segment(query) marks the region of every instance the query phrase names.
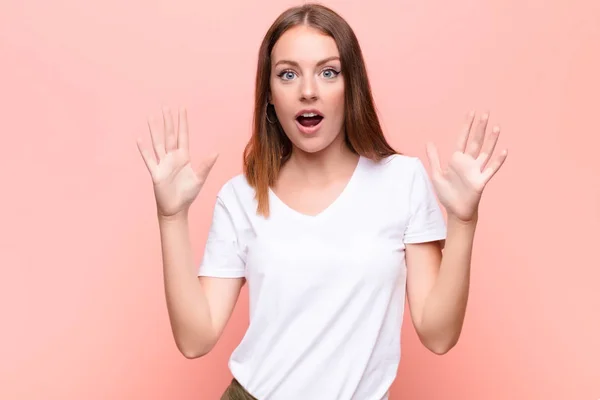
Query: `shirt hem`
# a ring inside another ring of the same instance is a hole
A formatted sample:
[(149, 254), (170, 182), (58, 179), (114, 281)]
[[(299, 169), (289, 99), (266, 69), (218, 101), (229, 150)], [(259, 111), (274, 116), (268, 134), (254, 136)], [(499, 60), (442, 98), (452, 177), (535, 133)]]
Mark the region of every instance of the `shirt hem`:
[(218, 269), (206, 268), (202, 268), (197, 271), (197, 276), (213, 277), (222, 278), (245, 278), (245, 271), (225, 271)]
[(433, 231), (435, 232), (430, 232), (422, 234), (414, 235), (404, 238), (404, 243), (411, 244), (422, 243), (440, 240), (445, 240), (447, 235), (445, 231)]

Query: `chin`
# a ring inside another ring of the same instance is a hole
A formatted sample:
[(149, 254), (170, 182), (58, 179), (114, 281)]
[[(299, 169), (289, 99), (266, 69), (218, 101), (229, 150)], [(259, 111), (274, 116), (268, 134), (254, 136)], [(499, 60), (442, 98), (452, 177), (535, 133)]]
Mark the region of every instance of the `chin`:
[(331, 146), (336, 141), (337, 135), (328, 132), (330, 127), (328, 126), (322, 126), (319, 130), (312, 134), (307, 134), (301, 133), (295, 123), (293, 125), (286, 128), (293, 134), (288, 135), (294, 147), (303, 152), (312, 154), (321, 152)]
[(294, 147), (303, 152), (312, 154), (321, 152), (327, 148), (332, 144), (332, 141), (326, 141), (316, 137), (314, 138), (300, 138), (299, 140), (293, 141)]

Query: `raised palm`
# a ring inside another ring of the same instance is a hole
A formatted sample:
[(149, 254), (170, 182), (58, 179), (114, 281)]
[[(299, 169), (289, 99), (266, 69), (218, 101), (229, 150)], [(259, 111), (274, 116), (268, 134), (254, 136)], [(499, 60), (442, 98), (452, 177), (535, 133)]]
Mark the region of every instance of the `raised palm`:
[(171, 217), (187, 211), (189, 207), (196, 198), (216, 160), (216, 155), (203, 160), (197, 172), (192, 168), (189, 150), (189, 135), (186, 109), (179, 110), (178, 116), (178, 125), (176, 130), (170, 110), (165, 108), (163, 113), (162, 123), (156, 124), (152, 119), (148, 122), (154, 153), (154, 157), (142, 144), (141, 138), (137, 142), (139, 151), (151, 175), (157, 206), (157, 211), (160, 216)]
[(475, 113), (471, 113), (468, 117), (463, 130), (459, 136), (456, 149), (451, 156), (447, 166), (442, 168), (436, 147), (432, 143), (428, 144), (427, 153), (432, 171), (433, 185), (438, 197), (450, 215), (464, 221), (469, 221), (477, 217), (477, 211), (483, 191), (487, 184), (503, 164), (507, 156), (506, 148), (492, 159), (493, 154), (499, 137), (500, 129), (497, 125), (486, 135), (486, 130), (489, 116), (485, 113), (478, 122), (474, 123)]

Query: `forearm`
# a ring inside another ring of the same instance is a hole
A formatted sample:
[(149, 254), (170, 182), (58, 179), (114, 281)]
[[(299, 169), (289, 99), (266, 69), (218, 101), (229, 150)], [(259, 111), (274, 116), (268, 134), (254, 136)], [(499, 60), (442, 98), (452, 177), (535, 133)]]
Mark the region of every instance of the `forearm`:
[(444, 353), (454, 346), (458, 340), (461, 332), (465, 316), (469, 292), (472, 249), (476, 227), (476, 218), (473, 222), (467, 223), (448, 217), (448, 232), (439, 272), (433, 287), (427, 297), (424, 305), (421, 322), (423, 331), (433, 347)]
[(165, 218), (159, 217), (159, 224), (163, 264), (164, 284), (168, 312), (172, 330), (177, 347), (185, 356), (191, 358), (201, 356), (208, 351), (213, 341), (213, 332), (208, 302), (193, 266), (193, 257), (187, 215), (175, 218)]

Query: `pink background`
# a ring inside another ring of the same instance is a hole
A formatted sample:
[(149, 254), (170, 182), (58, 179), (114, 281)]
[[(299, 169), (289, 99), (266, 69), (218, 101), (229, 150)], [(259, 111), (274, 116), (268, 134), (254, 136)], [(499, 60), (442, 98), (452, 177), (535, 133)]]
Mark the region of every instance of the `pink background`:
[[(0, 96), (2, 148), (0, 179), (2, 183), (0, 245), (1, 282), (0, 399), (217, 399), (231, 378), (225, 363), (247, 324), (247, 294), (245, 290), (221, 343), (208, 357), (191, 361), (178, 354), (171, 336), (164, 300), (157, 226), (149, 177), (135, 144), (137, 135), (147, 135), (146, 117), (164, 105), (189, 107), (192, 151), (196, 159), (217, 149), (222, 155), (192, 210), (194, 251), (199, 262), (216, 192), (225, 180), (241, 171), (241, 152), (249, 135), (256, 56), (260, 40), (273, 19), (293, 1), (95, 1), (4, 1), (0, 5)], [(500, 148), (509, 147), (509, 159), (485, 192), (474, 258), (471, 299), (462, 339), (456, 348), (443, 358), (428, 353), (418, 342), (407, 317), (403, 337), (403, 359), (391, 399), (596, 399), (600, 397), (600, 271), (598, 259), (600, 208), (599, 106), (600, 80), (600, 4), (597, 0), (557, 1), (328, 0), (352, 25), (362, 43), (385, 132), (401, 152), (425, 158), (425, 141), (432, 138), (444, 156), (451, 150), (465, 113), (471, 108), (491, 111), (492, 122), (503, 126)]]

